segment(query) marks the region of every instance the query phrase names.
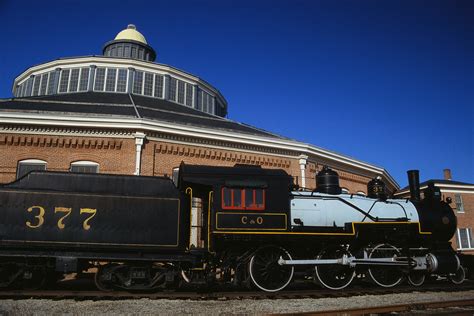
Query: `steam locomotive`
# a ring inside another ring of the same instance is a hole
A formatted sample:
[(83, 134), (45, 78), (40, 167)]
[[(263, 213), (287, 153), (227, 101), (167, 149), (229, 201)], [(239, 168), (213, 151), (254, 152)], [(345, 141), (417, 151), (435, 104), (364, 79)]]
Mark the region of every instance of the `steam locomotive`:
[(344, 289), (357, 277), (364, 277), (383, 287), (394, 287), (406, 278), (412, 285), (420, 286), (428, 275), (446, 276), (457, 284), (465, 279), (465, 272), (449, 241), (456, 230), (456, 218), (448, 202), (442, 201), (439, 189), (432, 186), (425, 190), (423, 200), (420, 196), (418, 171), (409, 171), (411, 199), (389, 199), (385, 192), (384, 184), (379, 178), (368, 182), (368, 197), (342, 193), (337, 173), (326, 167), (316, 175), (317, 188), (312, 191), (296, 188), (291, 177), (283, 170), (243, 165), (224, 167), (189, 165), (182, 163), (176, 178), (33, 171), (12, 183), (0, 186), (0, 286), (38, 287), (64, 273), (95, 271), (95, 284), (100, 289), (150, 290), (164, 288), (175, 288), (184, 283), (206, 285), (217, 283), (256, 287), (267, 292), (279, 291), (286, 287), (296, 276), (314, 281), (329, 289)]

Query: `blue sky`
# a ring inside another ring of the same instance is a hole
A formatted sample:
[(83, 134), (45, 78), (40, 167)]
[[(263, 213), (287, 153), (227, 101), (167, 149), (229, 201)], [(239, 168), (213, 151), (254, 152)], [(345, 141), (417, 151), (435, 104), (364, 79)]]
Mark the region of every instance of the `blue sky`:
[(474, 182), (474, 1), (442, 1), (392, 0), (377, 1), (299, 0), (277, 1), (128, 1), (24, 1), (0, 0), (0, 20), (2, 24), (2, 48), (0, 52), (0, 97), (10, 97), (13, 79), (28, 67), (61, 57), (101, 54), (102, 45), (130, 23), (135, 24), (158, 53), (157, 61), (198, 75), (218, 88), (229, 102), (229, 118), (252, 125), (386, 168), (402, 187), (407, 184), (406, 169), (420, 169), (421, 179), (442, 178), (443, 168), (452, 168), (453, 180)]

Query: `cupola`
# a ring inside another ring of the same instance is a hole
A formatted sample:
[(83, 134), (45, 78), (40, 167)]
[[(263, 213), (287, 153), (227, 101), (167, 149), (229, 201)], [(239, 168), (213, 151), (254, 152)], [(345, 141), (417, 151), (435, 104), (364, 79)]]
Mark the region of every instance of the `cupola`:
[(121, 31), (116, 35), (115, 39), (106, 43), (103, 49), (103, 55), (109, 57), (115, 57), (136, 59), (154, 62), (156, 58), (156, 53), (153, 48), (149, 46), (144, 36), (137, 30), (135, 25), (129, 24), (126, 29)]

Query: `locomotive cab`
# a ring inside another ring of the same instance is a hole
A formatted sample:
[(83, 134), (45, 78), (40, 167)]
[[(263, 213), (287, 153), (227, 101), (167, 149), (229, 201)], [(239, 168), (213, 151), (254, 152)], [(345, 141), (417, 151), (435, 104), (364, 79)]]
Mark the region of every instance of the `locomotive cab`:
[(237, 242), (244, 235), (249, 235), (255, 232), (287, 231), (289, 226), (289, 210), (288, 193), (293, 179), (283, 170), (264, 169), (259, 166), (239, 165), (232, 167), (215, 167), (186, 165), (182, 163), (180, 167), (178, 185), (180, 190), (202, 200), (203, 210), (200, 215), (202, 224), (201, 234), (204, 247), (213, 251), (225, 246), (222, 240), (233, 240)]

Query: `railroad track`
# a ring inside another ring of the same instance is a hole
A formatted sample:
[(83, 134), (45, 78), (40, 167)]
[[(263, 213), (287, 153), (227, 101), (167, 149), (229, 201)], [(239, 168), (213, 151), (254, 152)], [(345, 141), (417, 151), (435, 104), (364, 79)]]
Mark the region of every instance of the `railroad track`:
[(257, 299), (288, 299), (311, 298), (330, 298), (345, 297), (363, 295), (379, 295), (399, 293), (449, 291), (447, 292), (454, 292), (474, 290), (474, 281), (468, 281), (460, 285), (455, 285), (448, 282), (438, 282), (431, 284), (427, 284), (420, 288), (404, 285), (393, 288), (383, 288), (372, 286), (362, 285), (339, 291), (334, 291), (315, 288), (308, 289), (308, 287), (301, 286), (275, 293), (269, 293), (258, 291), (235, 291), (223, 289), (211, 291), (166, 291), (150, 293), (143, 293), (119, 291), (104, 292), (90, 289), (86, 286), (79, 290), (74, 290), (66, 288), (61, 288), (49, 290), (8, 290), (0, 291), (0, 299), (28, 299), (32, 298), (61, 300), (62, 299), (89, 300), (111, 300), (134, 299), (146, 298), (151, 299), (222, 300)]
[(472, 315), (474, 311), (474, 299), (466, 299), (464, 300), (453, 300), (438, 302), (422, 302), (402, 304), (360, 308), (320, 311), (285, 314), (274, 314), (279, 316), (290, 315), (323, 315), (327, 316), (346, 315), (368, 315), (394, 313), (400, 314), (409, 313), (415, 311), (424, 311), (428, 314), (459, 315)]

